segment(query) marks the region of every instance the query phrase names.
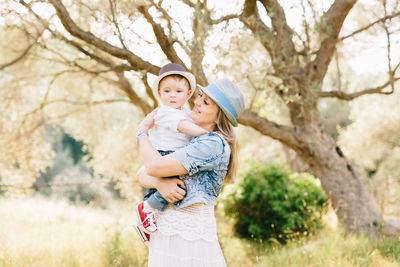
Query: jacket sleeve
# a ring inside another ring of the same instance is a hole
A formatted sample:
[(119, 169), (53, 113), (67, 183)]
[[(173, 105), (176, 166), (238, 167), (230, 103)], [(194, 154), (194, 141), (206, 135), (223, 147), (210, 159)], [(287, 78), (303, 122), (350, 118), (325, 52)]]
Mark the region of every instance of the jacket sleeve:
[(198, 172), (203, 171), (208, 171), (213, 170), (217, 168), (221, 165), (228, 165), (220, 162), (226, 158), (222, 156), (226, 149), (230, 150), (229, 146), (227, 147), (220, 136), (215, 133), (209, 133), (196, 138), (186, 146), (176, 151), (175, 150), (175, 155), (185, 168), (190, 176)]

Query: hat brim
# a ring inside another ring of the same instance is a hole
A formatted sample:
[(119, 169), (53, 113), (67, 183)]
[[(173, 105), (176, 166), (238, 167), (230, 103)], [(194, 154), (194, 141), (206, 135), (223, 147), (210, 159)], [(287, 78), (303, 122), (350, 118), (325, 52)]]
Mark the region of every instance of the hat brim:
[(218, 105), (218, 106), (224, 113), (227, 118), (234, 127), (237, 127), (238, 125), (237, 119), (220, 103), (218, 98), (206, 87), (205, 87), (198, 85), (197, 85), (204, 93), (214, 101), (214, 103)]
[(170, 72), (166, 72), (159, 76), (157, 78), (154, 82), (152, 88), (153, 95), (158, 99), (160, 99), (158, 92), (159, 88), (159, 84), (162, 79), (167, 76), (175, 74), (180, 75), (186, 78), (189, 82), (191, 93), (188, 98), (188, 99), (192, 96), (195, 91), (196, 87), (196, 80), (194, 75), (189, 72), (179, 71), (168, 71)]

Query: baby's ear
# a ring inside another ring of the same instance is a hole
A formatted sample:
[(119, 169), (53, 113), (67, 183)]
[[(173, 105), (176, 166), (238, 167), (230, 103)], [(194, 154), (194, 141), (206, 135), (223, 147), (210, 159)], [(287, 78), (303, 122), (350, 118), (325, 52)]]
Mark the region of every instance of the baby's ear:
[(188, 93), (187, 95), (190, 96), (192, 92), (191, 88), (190, 90), (189, 88)]

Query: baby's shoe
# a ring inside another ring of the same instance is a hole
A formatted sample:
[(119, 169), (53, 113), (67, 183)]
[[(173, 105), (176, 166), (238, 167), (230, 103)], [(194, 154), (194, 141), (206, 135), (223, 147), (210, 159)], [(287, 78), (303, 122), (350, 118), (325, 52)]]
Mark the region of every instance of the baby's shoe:
[(157, 229), (157, 227), (154, 214), (156, 213), (153, 211), (148, 212), (144, 212), (143, 208), (144, 206), (143, 202), (142, 202), (136, 205), (136, 211), (138, 219), (138, 223), (141, 228), (145, 233), (149, 234), (154, 233)]
[(146, 246), (148, 246), (148, 242), (150, 241), (150, 235), (144, 232), (141, 228), (139, 224), (140, 223), (136, 223), (134, 226), (139, 236)]

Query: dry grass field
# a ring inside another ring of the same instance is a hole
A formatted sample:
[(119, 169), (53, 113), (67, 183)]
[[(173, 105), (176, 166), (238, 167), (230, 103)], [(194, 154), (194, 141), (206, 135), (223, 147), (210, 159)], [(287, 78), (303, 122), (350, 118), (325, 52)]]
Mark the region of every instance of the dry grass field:
[[(146, 248), (139, 239), (131, 226), (135, 219), (132, 203), (114, 201), (106, 210), (88, 206), (79, 206), (73, 205), (64, 200), (54, 200), (42, 197), (19, 197), (17, 198), (0, 198), (0, 267), (34, 266), (47, 267), (64, 266), (68, 267), (83, 266), (97, 267), (104, 266), (146, 266), (147, 256)], [(380, 240), (373, 240), (360, 236), (343, 235), (336, 227), (334, 213), (329, 213), (325, 219), (327, 226), (317, 235), (294, 241), (284, 246), (277, 244), (257, 244), (251, 241), (240, 239), (234, 236), (229, 221), (218, 215), (219, 239), (229, 266), (336, 266), (400, 266), (400, 242), (398, 238), (387, 238)]]

